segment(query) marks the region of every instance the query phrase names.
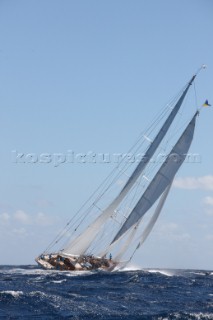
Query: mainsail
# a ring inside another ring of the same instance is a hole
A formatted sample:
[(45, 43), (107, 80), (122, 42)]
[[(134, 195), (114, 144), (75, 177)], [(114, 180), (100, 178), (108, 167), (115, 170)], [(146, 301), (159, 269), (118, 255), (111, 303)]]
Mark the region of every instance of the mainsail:
[(90, 246), (96, 237), (104, 223), (107, 221), (110, 216), (112, 216), (114, 211), (119, 205), (123, 200), (134, 185), (137, 180), (154, 154), (170, 127), (182, 104), (187, 93), (196, 76), (195, 74), (186, 86), (183, 92), (174, 107), (156, 136), (153, 141), (150, 145), (141, 161), (139, 163), (122, 189), (118, 195), (113, 201), (96, 219), (93, 223), (88, 226), (86, 230), (73, 240), (65, 247), (64, 251), (68, 253), (77, 254), (84, 254)]
[(121, 228), (113, 239), (112, 243), (116, 241), (128, 230), (140, 220), (143, 216), (152, 206), (165, 190), (171, 183), (175, 175), (185, 159), (193, 138), (196, 118), (199, 112), (196, 112), (192, 119), (179, 139), (173, 148), (149, 185), (136, 205)]

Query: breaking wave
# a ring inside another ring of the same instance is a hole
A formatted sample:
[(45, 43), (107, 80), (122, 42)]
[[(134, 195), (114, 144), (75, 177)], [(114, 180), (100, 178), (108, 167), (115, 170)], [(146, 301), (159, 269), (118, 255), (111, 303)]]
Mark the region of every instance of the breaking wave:
[(33, 266), (0, 267), (0, 319), (70, 319), (80, 320), (101, 319), (111, 320), (124, 319), (171, 320), (175, 319), (186, 320), (198, 320), (213, 319), (213, 272), (200, 270), (141, 269), (134, 265), (128, 265), (121, 270), (110, 273), (105, 271), (101, 272), (73, 272), (45, 271)]

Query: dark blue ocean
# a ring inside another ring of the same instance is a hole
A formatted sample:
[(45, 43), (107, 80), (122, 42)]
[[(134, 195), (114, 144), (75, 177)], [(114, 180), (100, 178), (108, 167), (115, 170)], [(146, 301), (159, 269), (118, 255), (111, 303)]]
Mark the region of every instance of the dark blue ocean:
[(181, 270), (153, 270), (127, 271), (109, 273), (105, 272), (83, 273), (44, 271), (35, 266), (0, 266), (0, 319), (96, 319), (157, 319), (161, 320), (176, 319), (213, 319), (213, 272), (209, 271)]

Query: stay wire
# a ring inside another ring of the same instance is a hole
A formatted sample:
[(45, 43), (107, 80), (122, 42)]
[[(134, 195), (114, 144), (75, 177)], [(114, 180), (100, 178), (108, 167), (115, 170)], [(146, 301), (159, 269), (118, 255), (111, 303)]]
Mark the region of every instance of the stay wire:
[[(68, 222), (66, 225), (59, 233), (49, 245), (45, 251), (44, 252), (44, 253), (48, 251), (51, 247), (58, 243), (63, 237), (71, 228), (72, 227), (67, 228), (79, 213), (86, 205), (92, 198), (97, 192), (107, 181), (114, 173), (125, 159), (128, 155), (140, 141), (142, 137), (144, 137), (145, 132), (152, 132), (155, 127), (155, 125), (163, 119), (168, 111), (168, 103), (165, 109), (165, 106), (162, 111), (156, 116), (154, 120), (148, 128), (140, 134), (138, 138), (131, 148), (129, 150), (126, 155), (122, 158), (120, 162), (111, 172), (91, 195), (83, 204), (76, 213)], [(113, 183), (119, 176), (120, 175), (117, 175), (106, 189), (101, 194), (94, 202), (95, 203), (105, 194)], [(84, 218), (80, 221), (82, 222), (83, 221), (85, 217), (85, 212), (84, 214)], [(173, 100), (177, 99), (178, 94)], [(181, 92), (183, 91), (182, 89)]]

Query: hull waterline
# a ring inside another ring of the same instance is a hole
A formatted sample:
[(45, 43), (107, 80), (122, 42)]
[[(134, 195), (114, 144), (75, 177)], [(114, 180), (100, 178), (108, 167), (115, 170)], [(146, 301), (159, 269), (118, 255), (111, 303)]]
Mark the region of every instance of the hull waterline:
[(80, 256), (67, 256), (62, 254), (54, 253), (56, 254), (51, 254), (41, 255), (35, 259), (39, 266), (46, 270), (70, 271), (89, 271), (100, 270), (111, 271), (115, 269), (118, 265), (119, 263), (110, 259), (91, 256), (84, 255)]

